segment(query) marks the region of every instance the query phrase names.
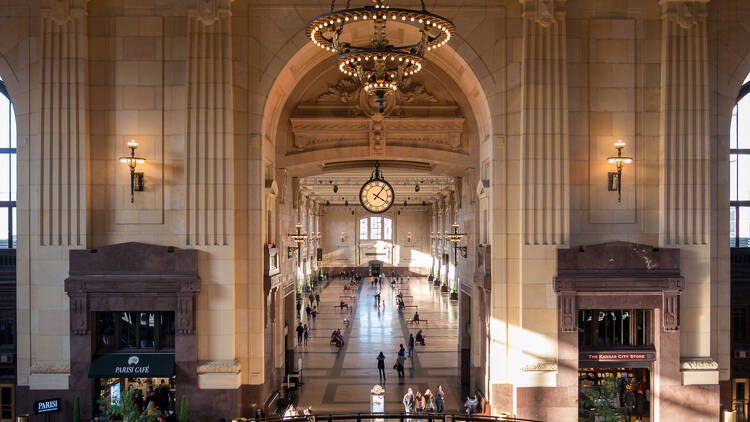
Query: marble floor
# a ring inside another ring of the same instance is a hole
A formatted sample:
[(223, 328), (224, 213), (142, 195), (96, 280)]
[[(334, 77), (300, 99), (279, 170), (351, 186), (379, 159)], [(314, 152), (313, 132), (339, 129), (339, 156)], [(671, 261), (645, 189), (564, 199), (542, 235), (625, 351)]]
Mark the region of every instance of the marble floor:
[[(446, 411), (463, 409), (463, 401), (459, 396), (459, 356), (457, 350), (457, 303), (449, 300), (447, 293), (441, 293), (424, 278), (411, 278), (393, 288), (385, 281), (381, 293), (382, 306), (376, 307), (374, 295), (379, 290), (371, 287), (368, 280), (350, 292), (343, 291), (344, 280), (334, 279), (322, 291), (317, 321), (307, 320), (303, 310), (302, 320), (311, 328), (308, 344), (297, 346), (303, 360), (302, 385), (298, 397), (298, 406), (312, 406), (314, 412), (325, 411), (338, 413), (369, 412), (370, 389), (379, 382), (376, 357), (381, 350), (386, 355), (385, 412), (403, 412), (401, 400), (407, 389), (423, 392), (428, 388), (434, 392), (441, 383), (446, 393)], [(409, 334), (415, 334), (421, 328), (425, 337), (426, 346), (416, 345), (414, 357), (406, 359), (405, 378), (399, 379), (393, 367), (401, 343), (407, 349)], [(330, 341), (332, 330), (341, 328), (346, 344), (339, 350)], [(399, 313), (395, 301), (399, 289), (404, 289), (406, 308), (403, 314)], [(352, 305), (351, 313), (337, 307), (344, 295), (352, 295), (357, 298), (343, 298)], [(415, 305), (423, 322), (418, 325), (408, 324), (416, 309), (410, 305)], [(348, 317), (351, 322), (346, 326), (343, 319)]]

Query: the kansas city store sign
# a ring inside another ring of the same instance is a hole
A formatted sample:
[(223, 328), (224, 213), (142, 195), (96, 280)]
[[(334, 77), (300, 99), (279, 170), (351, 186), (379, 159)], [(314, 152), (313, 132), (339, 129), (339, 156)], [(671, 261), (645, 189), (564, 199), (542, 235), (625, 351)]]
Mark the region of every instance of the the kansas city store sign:
[(651, 351), (638, 352), (620, 351), (612, 351), (610, 352), (584, 352), (580, 353), (579, 360), (586, 361), (611, 362), (638, 361), (651, 361), (655, 360), (655, 352)]
[(150, 365), (140, 365), (140, 358), (137, 356), (130, 356), (127, 361), (127, 365), (119, 366), (115, 366), (114, 370), (115, 374), (122, 375), (148, 375), (150, 372)]

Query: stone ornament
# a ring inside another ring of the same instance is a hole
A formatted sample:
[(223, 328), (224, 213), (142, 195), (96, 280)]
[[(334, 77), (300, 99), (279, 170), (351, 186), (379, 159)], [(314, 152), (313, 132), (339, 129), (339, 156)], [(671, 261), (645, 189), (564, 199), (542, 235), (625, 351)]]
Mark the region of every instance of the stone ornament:
[(196, 370), (197, 374), (214, 373), (239, 373), (241, 368), (239, 362), (235, 360), (213, 360), (209, 361), (202, 361), (198, 363)]
[(718, 370), (719, 366), (717, 362), (710, 358), (689, 358), (680, 361), (680, 369), (683, 371), (691, 370), (706, 371), (711, 371)]
[(188, 14), (193, 17), (206, 26), (212, 25), (220, 19), (231, 16), (230, 0), (195, 0)]
[(525, 364), (521, 369), (524, 372), (556, 372), (558, 369), (558, 365), (556, 361), (535, 359)]

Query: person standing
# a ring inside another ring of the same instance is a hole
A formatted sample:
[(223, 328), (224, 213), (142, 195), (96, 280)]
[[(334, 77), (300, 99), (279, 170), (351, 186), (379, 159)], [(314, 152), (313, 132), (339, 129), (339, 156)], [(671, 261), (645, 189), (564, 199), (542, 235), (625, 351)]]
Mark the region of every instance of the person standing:
[(410, 357), (410, 358), (414, 356), (415, 340), (414, 335), (410, 333), (410, 337), (408, 341), (408, 357)]
[(622, 401), (625, 412), (624, 411), (626, 422), (630, 422), (632, 417), (635, 412), (636, 400), (634, 392), (632, 390), (632, 384), (627, 384), (623, 393), (623, 397)]
[(398, 356), (401, 357), (405, 356), (405, 350), (403, 344), (399, 344), (400, 348), (398, 352)]
[(304, 327), (303, 326), (301, 322), (299, 322), (297, 327), (296, 330), (297, 334), (298, 344), (302, 344), (303, 340)]
[(412, 388), (408, 388), (408, 390), (403, 399), (402, 402), (404, 406), (405, 412), (406, 414), (410, 414), (413, 413), (414, 409), (415, 402)]
[(312, 309), (310, 305), (307, 305), (305, 310), (307, 315), (307, 318), (310, 319)]
[(314, 307), (311, 313), (313, 322), (317, 321), (316, 320), (317, 315), (318, 311), (317, 312), (317, 307)]
[(405, 364), (405, 359), (404, 355), (399, 355), (397, 358), (396, 364), (396, 368), (398, 373), (398, 375), (401, 379), (405, 377), (405, 373), (404, 368), (405, 370), (404, 362)]
[(649, 412), (649, 407), (646, 398), (642, 383), (638, 383), (638, 388), (635, 395), (635, 414), (637, 422), (642, 422), (644, 417), (648, 416)]
[(441, 384), (440, 386), (439, 384), (435, 399), (436, 409), (437, 413), (441, 413), (444, 411), (445, 393)]
[(425, 404), (425, 400), (423, 395), (419, 392), (417, 392), (415, 398), (415, 403), (416, 413), (422, 413), (424, 412)]
[(301, 315), (300, 316), (302, 306), (301, 301), (297, 301), (296, 308), (297, 312), (297, 316), (300, 317)]
[(385, 375), (384, 365), (385, 357), (382, 351), (381, 351), (377, 357), (377, 366), (379, 375), (379, 379), (384, 383), (386, 378)]
[(307, 345), (309, 336), (309, 332), (307, 324), (305, 324), (304, 327), (304, 332), (303, 336), (304, 338), (304, 342), (305, 348)]
[(434, 396), (430, 389), (426, 389), (424, 396), (425, 404), (424, 411), (427, 413), (434, 413), (435, 411), (435, 401)]

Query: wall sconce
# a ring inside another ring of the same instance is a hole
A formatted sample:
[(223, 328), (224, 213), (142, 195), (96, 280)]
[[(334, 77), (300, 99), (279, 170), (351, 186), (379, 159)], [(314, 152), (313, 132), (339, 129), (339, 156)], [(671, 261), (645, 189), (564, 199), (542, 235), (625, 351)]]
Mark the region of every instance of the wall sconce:
[(341, 232), (340, 238), (340, 242), (343, 243), (345, 243), (345, 232)]
[(615, 164), (617, 172), (608, 172), (608, 191), (618, 191), (618, 202), (621, 202), (621, 181), (623, 165), (632, 163), (633, 158), (622, 155), (622, 150), (626, 144), (622, 140), (618, 140), (614, 145), (617, 150), (617, 156), (608, 157), (608, 163)]
[(411, 232), (408, 232), (407, 235), (407, 243), (411, 243), (412, 241), (412, 236)]
[(302, 224), (298, 222), (295, 226), (297, 232), (288, 234), (289, 238), (296, 243), (296, 246), (292, 246), (288, 247), (288, 258), (292, 258), (294, 251), (298, 252), (298, 265), (301, 259), (301, 251), (300, 246), (308, 239), (308, 235), (301, 233)]
[(135, 151), (139, 144), (132, 138), (127, 144), (127, 146), (130, 150), (130, 156), (120, 156), (120, 162), (128, 165), (130, 172), (131, 202), (132, 204), (134, 201), (134, 191), (143, 191), (143, 172), (135, 172), (137, 165), (145, 162), (145, 158), (135, 156)]
[(449, 241), (453, 243), (454, 247), (454, 263), (457, 257), (457, 252), (460, 251), (463, 258), (467, 257), (467, 246), (458, 246), (458, 244), (467, 233), (459, 233), (458, 230), (459, 226), (456, 222), (452, 224), (453, 232), (451, 233), (447, 233), (446, 237)]

